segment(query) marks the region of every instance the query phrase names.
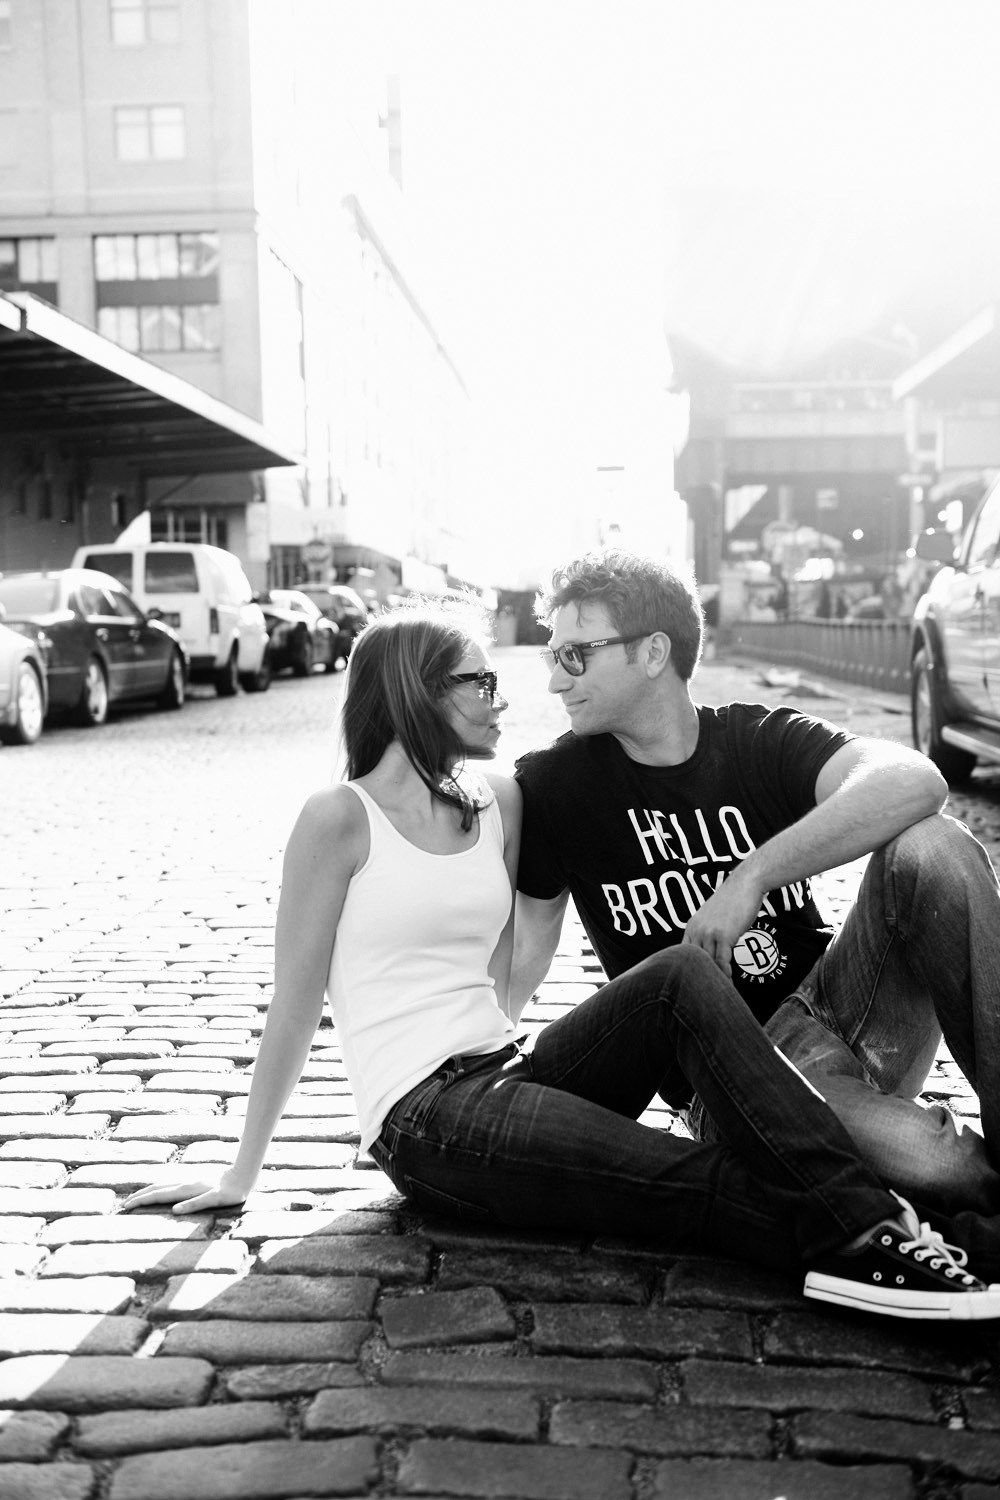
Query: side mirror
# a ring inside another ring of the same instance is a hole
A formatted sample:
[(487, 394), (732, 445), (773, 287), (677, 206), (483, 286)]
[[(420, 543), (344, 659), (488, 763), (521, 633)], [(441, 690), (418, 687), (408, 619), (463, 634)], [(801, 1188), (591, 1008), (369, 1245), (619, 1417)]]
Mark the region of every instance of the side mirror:
[(152, 620), (161, 620), (164, 618), (163, 611), (158, 607), (154, 606), (146, 610), (146, 618)]
[(942, 564), (952, 564), (955, 560), (957, 549), (955, 534), (942, 529), (930, 529), (917, 534), (914, 549), (917, 557), (922, 560)]

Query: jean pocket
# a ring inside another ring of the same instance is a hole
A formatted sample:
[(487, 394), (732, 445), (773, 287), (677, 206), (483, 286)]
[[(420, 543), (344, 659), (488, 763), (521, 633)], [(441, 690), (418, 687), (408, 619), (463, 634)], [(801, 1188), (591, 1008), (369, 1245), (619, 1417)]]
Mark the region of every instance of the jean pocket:
[(417, 1085), (395, 1105), (389, 1117), (396, 1125), (404, 1127), (412, 1134), (421, 1135), (443, 1091), (454, 1078), (454, 1074), (446, 1069), (439, 1069)]
[(450, 1218), (481, 1225), (494, 1224), (499, 1222), (491, 1210), (481, 1204), (475, 1204), (430, 1186), (411, 1175), (404, 1174), (401, 1189), (421, 1209)]

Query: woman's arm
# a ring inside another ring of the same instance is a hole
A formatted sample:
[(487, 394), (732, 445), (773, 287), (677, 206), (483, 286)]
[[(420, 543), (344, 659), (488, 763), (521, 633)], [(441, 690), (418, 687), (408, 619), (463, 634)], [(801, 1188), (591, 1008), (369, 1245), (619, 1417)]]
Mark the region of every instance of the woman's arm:
[(487, 969), (494, 982), (498, 1004), (505, 1014), (511, 1016), (510, 983), (514, 941), (514, 903), (520, 839), (522, 804), (520, 788), (512, 778), (487, 773), (485, 777), (497, 798), (504, 828), (504, 861), (511, 887), (511, 910)]
[(127, 1198), (123, 1208), (169, 1203), (180, 1214), (242, 1202), (256, 1183), (269, 1143), (289, 1096), (300, 1077), (321, 1016), (334, 938), (350, 878), (367, 856), (367, 821), (357, 797), (341, 786), (320, 791), (306, 802), (287, 845), (275, 933), (275, 976), (274, 991), (254, 1068), (244, 1128), (235, 1162), (216, 1179), (182, 1181), (143, 1189)]

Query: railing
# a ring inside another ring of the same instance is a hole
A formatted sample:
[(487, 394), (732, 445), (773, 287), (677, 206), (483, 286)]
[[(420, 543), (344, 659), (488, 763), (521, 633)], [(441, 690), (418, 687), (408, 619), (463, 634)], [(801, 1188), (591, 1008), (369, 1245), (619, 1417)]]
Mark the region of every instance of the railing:
[(783, 621), (738, 621), (720, 630), (720, 644), (777, 664), (800, 666), (825, 676), (899, 694), (909, 693), (911, 624), (909, 620), (833, 620), (806, 618)]

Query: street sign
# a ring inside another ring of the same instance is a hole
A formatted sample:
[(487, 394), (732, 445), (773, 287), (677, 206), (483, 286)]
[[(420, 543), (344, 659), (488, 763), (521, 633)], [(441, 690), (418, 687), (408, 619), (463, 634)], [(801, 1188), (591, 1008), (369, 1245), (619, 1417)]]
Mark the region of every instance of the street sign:
[(304, 544), (302, 551), (303, 559), (308, 566), (318, 568), (328, 565), (332, 559), (332, 549), (329, 543), (317, 538)]

